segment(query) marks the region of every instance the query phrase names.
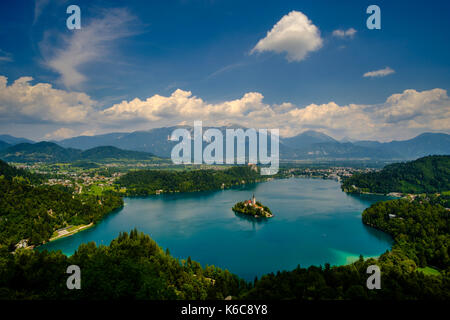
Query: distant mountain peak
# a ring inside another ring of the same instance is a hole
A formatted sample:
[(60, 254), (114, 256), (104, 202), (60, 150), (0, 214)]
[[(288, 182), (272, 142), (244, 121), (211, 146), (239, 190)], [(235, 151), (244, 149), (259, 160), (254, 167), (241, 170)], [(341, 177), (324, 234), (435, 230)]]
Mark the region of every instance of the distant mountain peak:
[(300, 133), (300, 135), (304, 135), (304, 134), (308, 135), (323, 136), (327, 136), (326, 134), (319, 131), (311, 130), (313, 129), (309, 129), (307, 130), (306, 130)]
[(316, 131), (312, 130), (307, 130), (295, 136), (287, 138), (282, 138), (282, 142), (287, 146), (291, 148), (298, 149), (302, 149), (306, 147), (310, 146), (314, 144), (321, 143), (337, 142), (336, 140), (329, 136), (321, 132)]
[(352, 143), (356, 142), (356, 140), (348, 137), (346, 135), (345, 137), (339, 140), (342, 143)]
[(437, 133), (431, 132), (425, 132), (423, 133), (422, 133), (418, 135), (414, 138), (413, 139), (421, 137), (429, 137), (446, 136), (450, 135), (448, 133), (436, 132)]
[(15, 137), (11, 135), (7, 134), (4, 134), (0, 135), (0, 141), (6, 142), (7, 143), (13, 145), (21, 143), (34, 143), (34, 141), (24, 138), (19, 137)]

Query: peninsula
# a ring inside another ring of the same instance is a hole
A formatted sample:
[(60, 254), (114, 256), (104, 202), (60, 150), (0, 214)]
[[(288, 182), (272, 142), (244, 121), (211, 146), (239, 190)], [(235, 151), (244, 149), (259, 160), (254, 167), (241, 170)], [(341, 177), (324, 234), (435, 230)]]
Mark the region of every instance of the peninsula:
[(252, 199), (241, 202), (236, 203), (233, 207), (232, 210), (236, 213), (242, 214), (254, 217), (255, 218), (269, 218), (273, 217), (273, 215), (271, 211), (268, 207), (264, 206), (259, 202), (257, 202), (255, 196), (253, 195)]

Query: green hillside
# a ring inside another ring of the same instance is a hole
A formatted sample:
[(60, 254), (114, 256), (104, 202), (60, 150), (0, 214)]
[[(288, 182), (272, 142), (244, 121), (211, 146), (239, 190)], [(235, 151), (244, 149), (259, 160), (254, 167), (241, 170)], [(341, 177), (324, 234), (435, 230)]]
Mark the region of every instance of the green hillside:
[(153, 194), (158, 190), (165, 192), (186, 192), (216, 190), (222, 188), (228, 188), (234, 185), (242, 184), (242, 180), (246, 183), (250, 183), (258, 181), (262, 179), (258, 171), (253, 170), (247, 166), (238, 166), (223, 170), (202, 170), (182, 171), (156, 170), (143, 170), (131, 171), (120, 178), (117, 182), (120, 187), (126, 187), (128, 195), (134, 196), (138, 196)]
[(101, 162), (105, 161), (124, 160), (156, 160), (160, 159), (149, 153), (125, 150), (110, 146), (102, 146), (83, 151), (78, 149), (68, 148), (64, 148), (52, 142), (41, 142), (37, 143), (23, 143), (15, 145), (0, 151), (0, 158), (9, 162), (25, 162), (29, 163), (36, 162), (57, 163), (60, 162), (65, 163), (77, 161), (97, 161)]
[(48, 142), (40, 142), (38, 143), (21, 143), (0, 151), (0, 158), (8, 162), (69, 162), (79, 157), (81, 151), (76, 149), (68, 148), (64, 148), (54, 143)]
[(398, 199), (384, 202), (379, 202), (366, 209), (362, 215), (363, 223), (389, 233), (394, 239), (396, 243), (392, 249), (400, 249), (420, 267), (435, 266), (441, 269), (448, 269), (450, 266), (449, 252), (450, 248), (450, 216), (444, 207), (437, 205), (418, 199), (412, 202), (404, 199)]
[[(223, 299), (230, 295), (237, 296), (239, 292), (247, 289), (247, 283), (229, 272), (213, 266), (202, 266), (188, 257), (187, 260), (180, 261), (171, 256), (168, 251), (164, 251), (148, 236), (134, 230), (129, 233), (123, 232), (107, 246), (97, 246), (94, 242), (80, 245), (76, 252), (69, 258), (60, 252), (41, 252), (29, 250), (20, 250), (13, 255), (8, 253), (0, 247), (0, 300), (9, 299), (48, 299), (52, 300), (69, 299), (107, 300), (124, 299), (151, 299), (155, 300), (180, 299), (192, 300), (197, 299)], [(69, 265), (78, 265), (82, 271), (82, 290), (68, 290), (66, 286), (67, 275), (66, 270)]]
[(349, 192), (357, 192), (388, 193), (392, 192), (411, 193), (437, 193), (450, 190), (450, 156), (429, 156), (409, 162), (392, 164), (385, 167), (380, 171), (371, 173), (357, 174), (344, 180), (342, 186), (343, 190)]
[(55, 230), (70, 225), (81, 225), (99, 221), (102, 217), (123, 204), (122, 199), (113, 193), (105, 193), (100, 197), (84, 195), (73, 195), (71, 191), (61, 186), (31, 185), (28, 178), (33, 176), (26, 171), (16, 169), (0, 161), (0, 236), (0, 246), (4, 245), (13, 251), (14, 245), (23, 239), (28, 239), (28, 245), (37, 245), (49, 240)]
[(156, 157), (151, 154), (146, 152), (142, 152), (134, 151), (124, 150), (111, 146), (99, 146), (101, 147), (96, 147), (82, 152), (79, 158), (85, 160), (97, 161), (101, 161), (111, 159), (121, 159), (142, 160), (151, 160)]
[(0, 140), (0, 150), (6, 149), (7, 148), (11, 146), (12, 145)]
[(25, 180), (31, 183), (35, 183), (43, 181), (42, 180), (41, 176), (37, 174), (32, 173), (26, 170), (16, 168), (7, 164), (7, 163), (1, 160), (0, 161), (0, 176), (2, 176), (6, 179), (8, 180), (12, 180), (14, 178), (22, 180)]
[[(383, 254), (377, 259), (361, 259), (349, 265), (333, 267), (328, 264), (272, 273), (265, 275), (251, 283), (241, 279), (227, 271), (211, 266), (202, 266), (189, 258), (180, 261), (161, 249), (150, 237), (133, 230), (130, 234), (122, 233), (107, 246), (98, 246), (94, 243), (80, 245), (74, 255), (68, 257), (59, 252), (53, 252), (19, 249), (13, 254), (9, 253), (20, 239), (29, 239), (30, 244), (38, 244), (49, 239), (55, 229), (71, 224), (84, 224), (97, 221), (114, 208), (121, 205), (121, 199), (112, 193), (98, 198), (91, 196), (75, 196), (68, 190), (58, 187), (40, 186), (35, 188), (19, 178), (23, 172), (0, 163), (4, 174), (0, 179), (0, 276), (0, 299), (85, 299), (89, 300), (136, 299), (223, 299), (228, 296), (240, 299), (299, 299), (303, 300), (332, 299), (368, 299), (381, 300), (450, 299), (449, 263), (449, 214), (441, 205), (418, 199), (413, 202), (398, 200), (375, 204), (363, 213), (363, 223), (391, 234), (395, 242), (392, 249)], [(137, 171), (124, 176), (129, 184), (142, 187), (138, 190), (145, 192), (164, 185), (171, 188), (179, 188), (182, 181), (188, 182), (187, 188), (210, 188), (219, 186), (223, 183), (241, 183), (239, 179), (250, 181), (260, 175), (247, 167), (234, 167), (223, 171), (197, 171), (173, 172)], [(78, 265), (83, 271), (83, 290), (66, 290), (66, 267), (73, 264)], [(382, 271), (382, 290), (370, 290), (366, 289), (367, 267), (376, 263)]]

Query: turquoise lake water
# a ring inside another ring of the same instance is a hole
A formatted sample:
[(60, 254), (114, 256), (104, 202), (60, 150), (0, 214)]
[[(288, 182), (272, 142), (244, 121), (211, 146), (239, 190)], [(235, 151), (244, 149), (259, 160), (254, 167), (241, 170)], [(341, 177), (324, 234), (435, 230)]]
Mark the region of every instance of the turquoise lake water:
[[(162, 248), (168, 248), (173, 256), (185, 259), (189, 256), (203, 265), (215, 265), (228, 270), (248, 280), (266, 273), (293, 269), (297, 266), (323, 265), (327, 262), (333, 265), (342, 265), (355, 260), (361, 253), (366, 257), (379, 255), (391, 247), (393, 241), (387, 234), (363, 225), (361, 219), (361, 212), (373, 203), (388, 198), (374, 195), (349, 195), (341, 191), (339, 183), (331, 180), (293, 178), (248, 185), (239, 188), (212, 192), (191, 193), (154, 196), (143, 198), (125, 198), (125, 207), (109, 215), (101, 222), (92, 228), (69, 237), (60, 239), (39, 247), (38, 250), (61, 250), (64, 254), (71, 255), (81, 243), (93, 242), (106, 245), (122, 231), (129, 231), (135, 227), (140, 231), (150, 235)], [(253, 193), (259, 201), (271, 209), (275, 216), (266, 220), (258, 220), (235, 215), (231, 209), (236, 202), (251, 198)]]

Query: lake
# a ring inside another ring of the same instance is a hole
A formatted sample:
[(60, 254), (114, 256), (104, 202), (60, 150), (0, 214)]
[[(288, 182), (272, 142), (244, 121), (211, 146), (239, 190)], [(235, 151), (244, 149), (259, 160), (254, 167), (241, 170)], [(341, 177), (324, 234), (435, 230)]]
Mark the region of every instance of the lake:
[[(327, 262), (333, 265), (346, 264), (358, 258), (361, 253), (364, 257), (377, 256), (389, 249), (393, 242), (387, 234), (363, 225), (361, 218), (362, 211), (373, 203), (389, 198), (375, 195), (349, 195), (341, 191), (339, 182), (332, 180), (293, 178), (248, 185), (233, 189), (209, 192), (159, 195), (142, 198), (125, 198), (125, 207), (109, 215), (97, 225), (85, 231), (40, 246), (38, 250), (61, 250), (64, 254), (71, 255), (81, 243), (94, 241), (99, 245), (106, 245), (122, 231), (129, 231), (136, 227), (140, 231), (150, 235), (162, 248), (168, 248), (173, 256), (184, 259), (189, 256), (203, 265), (216, 265), (249, 280), (267, 273), (293, 269), (298, 266), (323, 265)], [(275, 216), (265, 220), (237, 216), (231, 209), (236, 202), (250, 199), (254, 193), (257, 200), (271, 209)]]

